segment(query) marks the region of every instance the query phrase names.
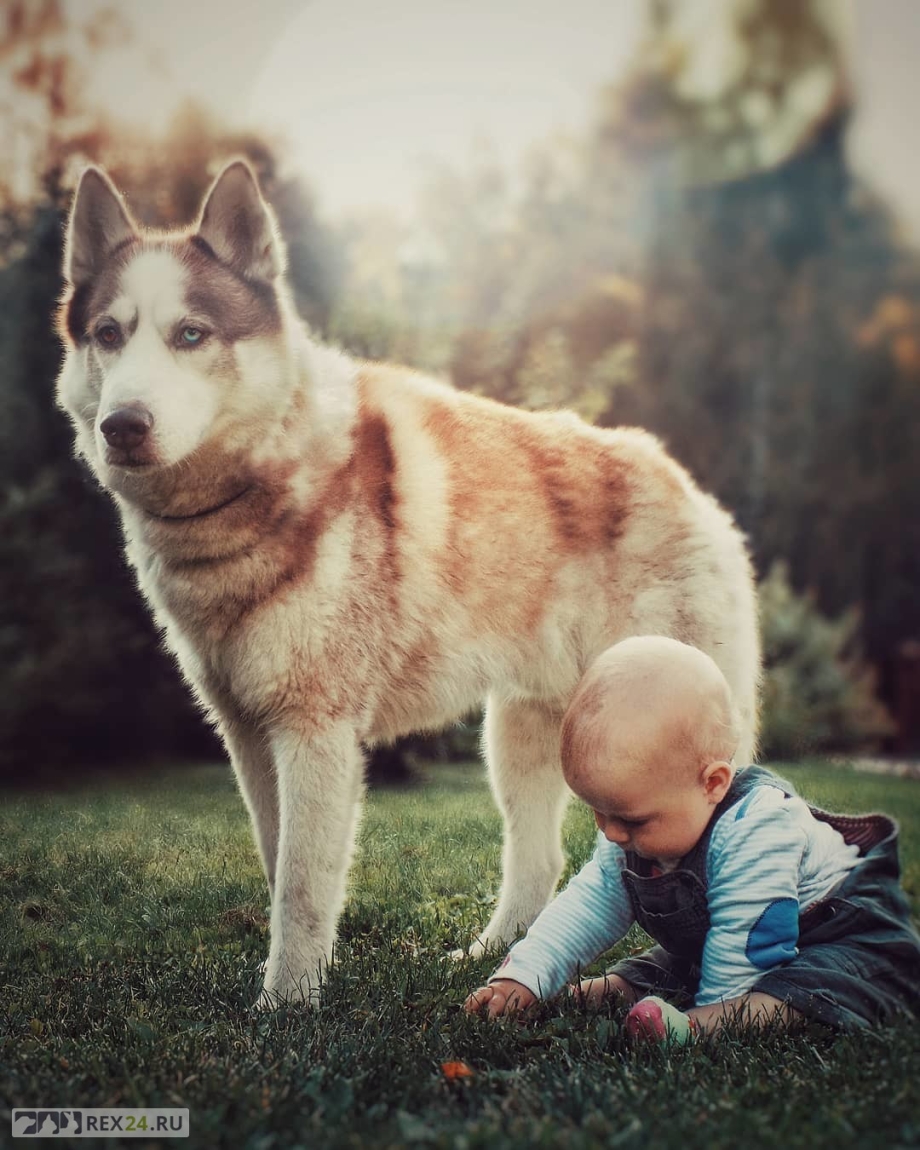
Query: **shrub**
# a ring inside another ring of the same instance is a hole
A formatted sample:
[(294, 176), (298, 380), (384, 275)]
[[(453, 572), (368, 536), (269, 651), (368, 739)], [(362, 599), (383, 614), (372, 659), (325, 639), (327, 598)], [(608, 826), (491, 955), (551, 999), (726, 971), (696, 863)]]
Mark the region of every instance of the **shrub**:
[(877, 745), (882, 736), (893, 732), (893, 722), (875, 693), (875, 676), (872, 667), (864, 661), (857, 639), (860, 615), (853, 609), (832, 620), (817, 609), (812, 594), (797, 594), (790, 583), (787, 563), (777, 560), (760, 586), (759, 595), (765, 666), (762, 709), (761, 752), (764, 758), (797, 758), (810, 753), (864, 749)]

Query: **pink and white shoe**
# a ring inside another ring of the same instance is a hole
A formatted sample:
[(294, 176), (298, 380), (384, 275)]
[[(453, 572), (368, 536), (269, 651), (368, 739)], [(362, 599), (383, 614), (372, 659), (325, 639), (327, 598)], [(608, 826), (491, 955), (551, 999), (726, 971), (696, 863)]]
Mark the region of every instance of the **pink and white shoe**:
[(627, 1016), (626, 1023), (626, 1031), (632, 1040), (650, 1042), (671, 1042), (678, 1045), (686, 1045), (699, 1031), (695, 1021), (672, 1005), (657, 996), (649, 996), (642, 999), (634, 1005)]

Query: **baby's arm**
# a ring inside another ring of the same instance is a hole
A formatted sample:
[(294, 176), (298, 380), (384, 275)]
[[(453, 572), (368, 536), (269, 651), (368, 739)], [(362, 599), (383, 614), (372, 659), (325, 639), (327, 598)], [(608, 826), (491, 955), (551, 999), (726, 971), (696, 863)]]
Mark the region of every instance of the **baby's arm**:
[(765, 971), (792, 959), (797, 953), (799, 906), (798, 896), (800, 864), (806, 847), (806, 834), (792, 810), (783, 802), (773, 787), (767, 794), (726, 813), (714, 832), (708, 859), (708, 892), (710, 927), (703, 951), (701, 980), (695, 1003), (699, 1006), (735, 999), (747, 993)]
[[(538, 917), (522, 940), (515, 944), (486, 987), (474, 992), (466, 1001), (465, 1009), (476, 1011), (487, 1005), (489, 1018), (512, 1009), (521, 1009), (539, 998), (552, 998), (580, 966), (586, 965), (621, 938), (634, 920), (631, 904), (622, 882), (621, 871), (624, 859), (622, 850), (599, 835), (598, 845), (592, 858)], [(492, 986), (514, 983), (505, 1005), (496, 1006), (496, 996), (483, 997)], [(531, 996), (525, 1003), (521, 989)]]

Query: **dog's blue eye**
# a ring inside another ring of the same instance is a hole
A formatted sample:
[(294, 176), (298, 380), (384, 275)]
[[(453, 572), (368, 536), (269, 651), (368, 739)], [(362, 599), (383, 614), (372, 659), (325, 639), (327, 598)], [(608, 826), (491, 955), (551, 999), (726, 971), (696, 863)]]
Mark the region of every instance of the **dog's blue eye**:
[(188, 326), (182, 329), (180, 336), (182, 343), (188, 346), (193, 346), (200, 343), (204, 337), (204, 332), (199, 328), (192, 326)]

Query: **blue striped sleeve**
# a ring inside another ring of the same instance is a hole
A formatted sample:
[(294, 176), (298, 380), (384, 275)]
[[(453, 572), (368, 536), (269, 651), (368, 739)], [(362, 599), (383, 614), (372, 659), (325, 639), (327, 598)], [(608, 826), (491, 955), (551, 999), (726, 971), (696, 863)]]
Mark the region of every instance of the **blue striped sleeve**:
[(623, 851), (599, 834), (597, 847), (592, 857), (536, 919), (523, 939), (514, 945), (504, 961), (492, 977), (510, 978), (522, 983), (540, 998), (552, 998), (574, 974), (623, 937), (635, 919), (621, 876), (624, 859)]

